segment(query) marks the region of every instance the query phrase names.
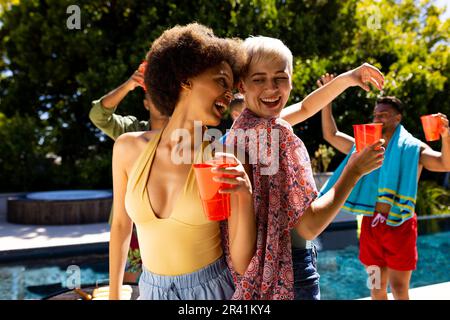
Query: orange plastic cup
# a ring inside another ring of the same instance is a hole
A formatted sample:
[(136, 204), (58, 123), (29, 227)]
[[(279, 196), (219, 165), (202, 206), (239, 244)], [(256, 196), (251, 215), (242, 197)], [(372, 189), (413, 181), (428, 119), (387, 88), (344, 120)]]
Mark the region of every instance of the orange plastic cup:
[(382, 138), (382, 129), (383, 123), (371, 123), (369, 124), (363, 124), (353, 125), (355, 141), (356, 141), (356, 151), (359, 152), (367, 146), (372, 144)]
[(435, 141), (440, 139), (440, 134), (441, 122), (440, 118), (436, 115), (425, 115), (420, 117), (425, 135), (426, 140), (429, 141)]
[(218, 192), (220, 187), (226, 187), (230, 185), (228, 184), (217, 182), (213, 180), (213, 176), (218, 176), (227, 177), (227, 175), (220, 174), (211, 172), (211, 169), (215, 167), (223, 168), (237, 166), (233, 163), (226, 163), (225, 161), (217, 160), (213, 160), (205, 163), (197, 164), (193, 165), (203, 207), (204, 212), (207, 218), (212, 221), (219, 221), (227, 219), (231, 215), (230, 194), (222, 194)]
[[(144, 74), (145, 72), (145, 70), (147, 66), (147, 61), (143, 60), (145, 61), (142, 61), (138, 68), (138, 71)], [(145, 92), (147, 91), (145, 87), (144, 83), (142, 83), (140, 84), (142, 88), (143, 88)]]

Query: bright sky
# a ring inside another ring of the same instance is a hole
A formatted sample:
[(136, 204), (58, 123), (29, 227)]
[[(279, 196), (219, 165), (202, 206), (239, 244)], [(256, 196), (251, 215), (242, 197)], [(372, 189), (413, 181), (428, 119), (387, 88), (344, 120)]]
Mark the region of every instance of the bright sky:
[(436, 0), (436, 4), (438, 7), (442, 7), (446, 6), (446, 10), (442, 16), (441, 17), (442, 20), (444, 20), (448, 18), (450, 18), (450, 0)]

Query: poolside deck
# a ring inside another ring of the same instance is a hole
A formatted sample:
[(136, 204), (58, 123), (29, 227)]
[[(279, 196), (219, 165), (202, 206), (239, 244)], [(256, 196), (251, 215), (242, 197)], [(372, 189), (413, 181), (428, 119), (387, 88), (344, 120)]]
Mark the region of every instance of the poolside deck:
[(91, 251), (104, 251), (108, 249), (109, 235), (109, 227), (108, 223), (87, 224), (81, 225), (47, 226), (43, 226), (23, 225), (7, 223), (4, 219), (0, 219), (0, 263), (14, 260), (15, 259), (32, 258), (41, 255), (82, 252)]
[(8, 262), (12, 262), (29, 258), (32, 259), (41, 256), (54, 256), (58, 255), (95, 252), (104, 252), (108, 250), (109, 234), (110, 226), (106, 223), (79, 224), (77, 225), (27, 225), (8, 223), (6, 217), (8, 197), (21, 195), (24, 193), (5, 193), (0, 195), (0, 263)]
[[(450, 300), (450, 282), (442, 283), (431, 285), (415, 288), (410, 289), (409, 292), (410, 300)], [(393, 300), (393, 296), (389, 292), (388, 297), (389, 300)], [(370, 300), (370, 297), (366, 297), (358, 300)]]

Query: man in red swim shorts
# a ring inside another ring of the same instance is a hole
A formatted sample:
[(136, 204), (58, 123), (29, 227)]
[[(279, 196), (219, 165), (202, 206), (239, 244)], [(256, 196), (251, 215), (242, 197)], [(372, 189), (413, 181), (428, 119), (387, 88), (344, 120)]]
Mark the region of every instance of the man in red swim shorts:
[[(417, 219), (416, 214), (398, 226), (394, 227), (386, 224), (388, 215), (375, 211), (373, 216), (364, 216), (361, 227), (360, 244), (360, 252), (359, 257), (361, 262), (366, 266), (377, 266), (381, 268), (388, 268), (399, 271), (408, 271), (415, 270), (418, 258), (416, 242), (417, 238)], [(383, 280), (386, 283), (387, 278)]]
[[(387, 287), (389, 283), (395, 299), (409, 299), (409, 285), (412, 272), (416, 267), (418, 256), (416, 243), (417, 237), (417, 217), (414, 211), (418, 181), (422, 168), (439, 172), (450, 171), (450, 142), (449, 123), (447, 117), (440, 113), (436, 115), (441, 121), (440, 133), (442, 141), (441, 152), (435, 151), (427, 145), (414, 137), (400, 124), (402, 117), (402, 102), (396, 97), (382, 97), (377, 100), (373, 113), (373, 122), (384, 124), (382, 133), (386, 148), (385, 157), (382, 167), (376, 170), (359, 181), (342, 209), (343, 212), (363, 215), (360, 239), (360, 260), (369, 274), (371, 280), (374, 275), (379, 277), (370, 287), (372, 299), (387, 299)], [(322, 110), (322, 127), (324, 139), (341, 152), (351, 154), (354, 149), (354, 138), (339, 131), (333, 117), (330, 104)], [(345, 164), (349, 157), (348, 155), (334, 175), (321, 190), (321, 194), (325, 193), (334, 183), (341, 167)], [(332, 76), (322, 76), (318, 84), (327, 83)]]

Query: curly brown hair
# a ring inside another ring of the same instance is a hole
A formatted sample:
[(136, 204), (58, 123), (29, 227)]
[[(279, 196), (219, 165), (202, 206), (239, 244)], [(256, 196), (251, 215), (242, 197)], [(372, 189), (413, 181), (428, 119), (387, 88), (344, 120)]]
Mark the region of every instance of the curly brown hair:
[(242, 47), (242, 41), (238, 39), (220, 38), (214, 35), (213, 30), (203, 25), (196, 23), (192, 23), (185, 26), (176, 26), (163, 32), (161, 36), (154, 41), (146, 57), (147, 65), (144, 75), (145, 85), (156, 108), (164, 115), (171, 116), (179, 99), (181, 88), (181, 83), (191, 77), (195, 77), (208, 69), (226, 61), (232, 68), (235, 84), (239, 79), (241, 72), (246, 60), (246, 55)]

